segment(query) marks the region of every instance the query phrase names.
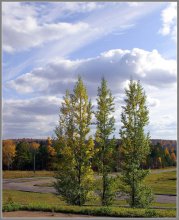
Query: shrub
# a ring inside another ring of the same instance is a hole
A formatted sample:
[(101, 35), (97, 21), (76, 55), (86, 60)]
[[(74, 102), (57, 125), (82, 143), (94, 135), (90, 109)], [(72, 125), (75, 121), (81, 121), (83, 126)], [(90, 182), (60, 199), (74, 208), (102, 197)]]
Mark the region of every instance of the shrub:
[(145, 212), (145, 216), (148, 217), (158, 217), (156, 211), (152, 209), (146, 209)]
[(3, 211), (7, 211), (7, 212), (19, 210), (21, 207), (21, 205), (17, 203), (14, 202), (11, 196), (9, 196), (6, 203), (3, 205)]

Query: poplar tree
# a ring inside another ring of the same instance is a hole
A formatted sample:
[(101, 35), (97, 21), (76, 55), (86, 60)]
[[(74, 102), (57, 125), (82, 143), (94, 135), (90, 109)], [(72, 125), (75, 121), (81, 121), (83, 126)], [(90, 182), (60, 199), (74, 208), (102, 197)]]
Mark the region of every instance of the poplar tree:
[(141, 85), (139, 81), (137, 82), (131, 80), (129, 84), (129, 88), (125, 90), (126, 97), (124, 101), (125, 101), (125, 106), (122, 106), (123, 112), (122, 110), (121, 118), (122, 126), (120, 130), (121, 142), (121, 151), (123, 155), (122, 170), (122, 179), (124, 186), (124, 190), (128, 197), (128, 201), (131, 207), (148, 207), (152, 200), (152, 196), (151, 189), (144, 184), (145, 177), (149, 174), (149, 170), (144, 170), (141, 165), (146, 159), (147, 155), (149, 155), (150, 151), (149, 133), (145, 134), (144, 129), (149, 121), (149, 111), (146, 104), (146, 96)]
[(54, 146), (52, 146), (52, 141), (50, 137), (48, 137), (47, 140), (47, 149), (48, 157), (48, 161), (47, 165), (49, 170), (52, 170), (55, 166), (54, 167), (55, 162), (54, 164), (56, 157), (55, 159), (57, 152), (55, 150)]
[(61, 155), (59, 161), (58, 167), (58, 171), (56, 175), (56, 180), (55, 187), (61, 196), (65, 199), (67, 203), (74, 205), (82, 205), (86, 202), (88, 195), (92, 189), (93, 177), (93, 172), (91, 166), (91, 159), (94, 153), (94, 145), (93, 141), (91, 137), (87, 137), (90, 131), (91, 118), (92, 114), (92, 107), (91, 103), (88, 99), (87, 91), (85, 87), (81, 78), (79, 77), (77, 82), (74, 88), (73, 94), (71, 94), (67, 91), (65, 96), (63, 100), (62, 106), (60, 110), (60, 116), (59, 125), (56, 129), (56, 133), (61, 149)]
[(113, 153), (115, 145), (114, 138), (110, 139), (112, 134), (115, 130), (114, 126), (115, 120), (112, 114), (113, 114), (114, 110), (114, 97), (113, 97), (111, 92), (107, 87), (107, 83), (104, 78), (102, 78), (101, 83), (101, 87), (98, 88), (97, 109), (95, 116), (96, 116), (97, 124), (96, 136), (97, 148), (96, 160), (98, 167), (99, 170), (102, 175), (102, 188), (101, 197), (102, 205), (110, 205), (112, 202), (114, 195), (113, 186), (114, 182), (114, 178), (110, 177), (109, 178), (109, 173), (111, 170), (111, 165)]
[(33, 170), (35, 175), (35, 171), (36, 167), (35, 169), (36, 165), (36, 155), (38, 148), (39, 150), (40, 144), (39, 143), (33, 142), (31, 144), (31, 148), (33, 155)]

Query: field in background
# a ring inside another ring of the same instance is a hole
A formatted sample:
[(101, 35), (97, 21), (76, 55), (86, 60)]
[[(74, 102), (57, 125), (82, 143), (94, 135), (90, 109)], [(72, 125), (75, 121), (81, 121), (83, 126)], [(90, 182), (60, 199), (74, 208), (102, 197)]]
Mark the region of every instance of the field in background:
[(176, 175), (176, 171), (169, 171), (168, 169), (168, 172), (158, 173), (152, 173), (148, 176), (147, 176), (145, 181), (147, 185), (148, 185), (152, 188), (153, 192), (153, 193), (158, 194), (165, 194), (176, 195), (176, 180), (177, 176)]
[[(147, 185), (151, 186), (152, 189), (155, 194), (165, 194), (176, 195), (176, 169), (174, 172), (172, 168), (168, 169), (167, 168), (166, 172), (157, 173), (153, 173), (154, 171), (149, 174), (149, 176), (147, 176), (145, 181)], [(42, 177), (52, 177), (54, 176), (54, 172), (52, 171), (36, 171), (34, 176), (34, 174), (33, 171), (3, 171), (3, 177), (4, 179), (15, 178)], [(46, 183), (48, 184), (41, 183), (43, 184), (38, 184), (38, 186), (44, 187), (48, 187), (53, 185), (49, 183)], [(99, 178), (98, 182), (100, 183), (94, 184), (100, 188), (101, 183)], [(159, 172), (162, 170), (158, 170)]]
[(19, 178), (38, 177), (50, 177), (54, 176), (54, 172), (52, 171), (37, 171), (36, 170), (35, 175), (33, 171), (18, 171), (20, 170), (15, 171), (9, 170), (11, 171), (3, 171), (3, 179)]
[[(149, 211), (142, 209), (138, 209), (126, 208), (127, 204), (125, 200), (115, 200), (112, 206), (108, 207), (101, 207), (99, 198), (92, 198), (83, 207), (70, 206), (65, 203), (62, 198), (51, 193), (45, 193), (25, 192), (13, 190), (3, 190), (3, 204), (4, 210), (10, 211), (17, 210), (29, 210), (33, 211), (37, 210), (42, 211), (53, 211), (65, 213), (80, 214), (99, 215), (106, 216), (143, 217), (149, 216), (150, 217), (176, 217), (176, 203), (159, 203), (153, 202), (151, 207), (155, 209), (149, 209)], [(164, 194), (176, 195), (176, 169), (174, 172), (171, 168), (166, 170), (166, 172), (155, 173), (151, 173), (146, 179), (146, 184), (151, 186), (155, 194)], [(3, 178), (12, 178), (33, 177), (51, 177), (54, 175), (53, 171), (36, 171), (35, 176), (32, 171), (3, 171)], [(97, 177), (96, 182), (97, 188), (99, 188), (101, 179)], [(46, 184), (40, 184), (37, 186), (43, 187), (50, 186), (50, 183)], [(167, 210), (162, 210), (163, 208), (167, 208)]]
[[(60, 196), (57, 196), (51, 193), (40, 193), (30, 192), (26, 192), (11, 190), (3, 190), (3, 205), (6, 204), (11, 201), (17, 203), (21, 205), (36, 205), (36, 206), (40, 205), (49, 207), (53, 207), (66, 206), (66, 204)], [(153, 202), (152, 205), (152, 207), (159, 207), (176, 208), (176, 204), (174, 203), (159, 203)], [(100, 206), (100, 201), (99, 199), (93, 200), (95, 199), (92, 199), (88, 201), (86, 205), (93, 206)], [(115, 200), (113, 205), (114, 207), (119, 206), (127, 206), (127, 204), (125, 200)]]

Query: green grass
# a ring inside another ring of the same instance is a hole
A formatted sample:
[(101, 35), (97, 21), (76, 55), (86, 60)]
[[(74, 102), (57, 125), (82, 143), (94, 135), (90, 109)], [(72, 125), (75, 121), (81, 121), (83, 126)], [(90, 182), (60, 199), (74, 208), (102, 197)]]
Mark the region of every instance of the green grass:
[(3, 207), (3, 211), (27, 210), (32, 211), (45, 211), (66, 213), (77, 214), (81, 214), (99, 216), (128, 217), (176, 217), (176, 210), (167, 210), (157, 209), (159, 210), (151, 209), (142, 209), (119, 207), (104, 207), (84, 206), (80, 206), (82, 207), (76, 206), (58, 206), (58, 207), (50, 205), (49, 206), (40, 204), (26, 205), (21, 205), (14, 203), (10, 203), (12, 204), (4, 205)]
[(50, 177), (54, 176), (54, 172), (52, 171), (37, 171), (36, 170), (35, 175), (33, 171), (20, 171), (16, 170), (18, 171), (3, 171), (3, 177), (4, 179), (17, 178), (21, 178), (36, 177)]
[(161, 203), (153, 202), (151, 206), (151, 207), (155, 207), (166, 208), (176, 208), (176, 203)]
[(146, 184), (150, 186), (155, 194), (167, 194), (176, 195), (176, 171), (169, 171), (167, 172), (155, 174), (152, 174), (152, 173), (147, 177), (146, 178)]
[(158, 169), (151, 169), (152, 173), (153, 171), (162, 170), (166, 170), (170, 171), (171, 170), (176, 169), (176, 166), (169, 166), (171, 167), (166, 167)]
[[(151, 207), (168, 208), (176, 208), (176, 203), (160, 203), (154, 202), (151, 204)], [(118, 206), (130, 206), (128, 205), (126, 200), (115, 200), (113, 205)]]
[[(89, 200), (85, 206), (80, 207), (67, 205), (62, 199), (62, 198), (53, 194), (47, 193), (40, 193), (26, 192), (11, 190), (3, 190), (3, 211), (23, 210), (40, 211), (51, 211), (76, 214), (83, 214), (101, 216), (131, 217), (176, 217), (176, 203), (159, 203), (153, 202), (151, 206), (153, 209), (134, 209), (127, 207), (126, 201), (122, 200), (115, 200), (112, 207), (111, 205), (109, 208), (100, 206), (100, 199), (98, 198)], [(146, 179), (146, 184), (151, 186), (155, 194), (169, 194), (176, 195), (176, 171), (169, 171), (162, 173), (157, 174), (151, 173)], [(25, 177), (30, 177), (34, 172), (25, 173), (22, 171), (7, 171), (2, 173), (10, 178)], [(47, 171), (37, 171), (36, 174), (37, 177), (46, 176), (52, 176), (53, 172)], [(101, 180), (100, 178), (96, 180), (96, 186), (100, 190)], [(51, 186), (48, 184), (42, 184), (41, 186)], [(154, 209), (155, 207), (162, 208), (160, 209)], [(163, 208), (169, 208), (166, 210), (162, 210)]]
[[(167, 194), (176, 195), (176, 171), (170, 171), (170, 169), (169, 168), (167, 172), (159, 173), (151, 173), (148, 177), (147, 176), (145, 181), (147, 185), (151, 186), (152, 189), (155, 194)], [(54, 175), (53, 171), (36, 171), (35, 176), (33, 175), (35, 174), (31, 171), (3, 171), (3, 178), (13, 178), (30, 177), (51, 177)], [(45, 187), (49, 187), (54, 185), (50, 183), (44, 183), (42, 184), (38, 184), (38, 186)], [(101, 185), (100, 181), (102, 180), (98, 179), (95, 181), (99, 183), (95, 184), (98, 188), (99, 190)]]
[[(113, 206), (109, 207), (105, 207), (93, 205), (89, 205), (78, 207), (80, 206), (73, 206), (67, 205), (57, 197), (51, 194), (47, 194), (33, 193), (25, 192), (9, 191), (5, 190), (3, 198), (7, 198), (3, 202), (3, 211), (13, 211), (22, 210), (37, 211), (60, 212), (62, 213), (81, 214), (98, 216), (102, 216), (125, 217), (176, 217), (176, 210), (168, 209), (170, 210), (154, 209), (136, 209), (125, 207)], [(38, 197), (38, 202), (36, 201)], [(24, 198), (21, 197), (26, 197)]]
[[(172, 171), (168, 170), (167, 172), (159, 173), (150, 173), (149, 176), (146, 177), (145, 181), (146, 185), (150, 186), (151, 187), (154, 194), (165, 194), (176, 195), (176, 171)], [(95, 185), (97, 190), (101, 190), (102, 185), (101, 178), (97, 178), (96, 181)]]
[(65, 205), (65, 203), (60, 197), (50, 193), (43, 193), (27, 192), (12, 190), (3, 190), (3, 204), (7, 203), (9, 199), (10, 199), (16, 203), (23, 205), (37, 204), (37, 202), (38, 200), (38, 203), (42, 203), (45, 205), (54, 205), (58, 206), (61, 205)]
[[(32, 205), (37, 204), (35, 205), (42, 204), (45, 206), (52, 206), (50, 205), (57, 207), (66, 205), (66, 204), (61, 197), (50, 193), (41, 193), (27, 192), (11, 190), (3, 190), (3, 204), (6, 204), (10, 202), (8, 201), (12, 201), (15, 203), (22, 205)], [(172, 208), (176, 208), (176, 204), (174, 203), (154, 203), (156, 202), (152, 203), (151, 207), (158, 207), (165, 208), (163, 207)], [(93, 198), (87, 202), (86, 205), (92, 206), (90, 205), (99, 206), (100, 206), (100, 200), (99, 198), (93, 199)], [(113, 206), (127, 206), (127, 202), (124, 200), (115, 200), (113, 204)]]

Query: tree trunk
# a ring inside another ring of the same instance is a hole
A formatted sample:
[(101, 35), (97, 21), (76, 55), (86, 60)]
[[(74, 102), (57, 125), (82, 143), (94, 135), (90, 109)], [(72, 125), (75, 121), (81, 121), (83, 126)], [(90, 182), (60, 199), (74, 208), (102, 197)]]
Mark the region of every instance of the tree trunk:
[(102, 200), (102, 204), (103, 206), (106, 205), (106, 177), (104, 173), (103, 174), (103, 187)]
[(34, 175), (35, 173), (35, 152), (34, 154)]

